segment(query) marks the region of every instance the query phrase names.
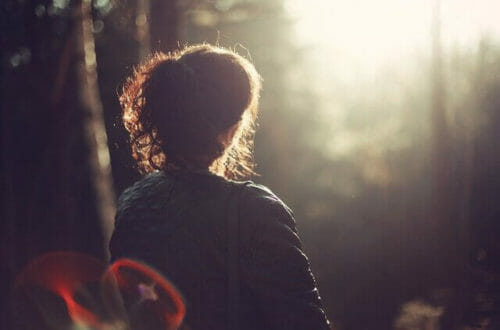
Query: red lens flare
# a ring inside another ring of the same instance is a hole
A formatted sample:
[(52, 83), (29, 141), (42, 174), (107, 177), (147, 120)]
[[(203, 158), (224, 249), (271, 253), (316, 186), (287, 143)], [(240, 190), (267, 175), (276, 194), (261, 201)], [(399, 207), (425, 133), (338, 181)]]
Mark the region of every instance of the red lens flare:
[(99, 323), (98, 317), (87, 308), (78, 303), (75, 299), (76, 294), (79, 290), (83, 289), (86, 284), (99, 282), (105, 270), (105, 265), (97, 259), (90, 256), (74, 252), (53, 252), (41, 256), (29, 263), (19, 275), (16, 281), (16, 287), (31, 285), (38, 286), (50, 291), (64, 300), (69, 315), (72, 321), (76, 324), (84, 324), (93, 327), (98, 327)]
[[(121, 259), (108, 267), (98, 259), (84, 254), (73, 252), (52, 252), (39, 257), (28, 264), (18, 276), (16, 280), (16, 288), (20, 290), (36, 292), (35, 288), (42, 288), (64, 301), (65, 313), (76, 328), (95, 329), (159, 329), (168, 330), (177, 329), (182, 323), (185, 313), (185, 306), (181, 296), (172, 284), (156, 271), (143, 263), (128, 259)], [(46, 303), (46, 297), (35, 294), (28, 294), (41, 317), (33, 317), (33, 320), (44, 320), (50, 329), (68, 329), (68, 324), (55, 324), (62, 305), (57, 312), (54, 306), (59, 305)], [(26, 320), (31, 315), (25, 315)]]
[(181, 296), (173, 285), (156, 271), (143, 263), (128, 259), (120, 259), (113, 263), (109, 268), (104, 278), (104, 281), (114, 281), (119, 288), (125, 303), (129, 315), (141, 314), (141, 322), (154, 322), (154, 320), (162, 320), (167, 325), (167, 329), (175, 329), (179, 327), (185, 315), (185, 305)]

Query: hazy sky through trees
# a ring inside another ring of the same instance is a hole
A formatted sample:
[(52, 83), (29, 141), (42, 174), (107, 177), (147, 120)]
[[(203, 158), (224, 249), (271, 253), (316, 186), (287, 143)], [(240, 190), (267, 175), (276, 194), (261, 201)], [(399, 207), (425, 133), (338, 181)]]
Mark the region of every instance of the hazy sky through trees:
[[(313, 0), (309, 1), (294, 0), (285, 2), (287, 11), (295, 20), (295, 31), (298, 43), (328, 50), (334, 56), (349, 56), (359, 64), (369, 67), (389, 61), (420, 48), (428, 50), (432, 13), (437, 1), (433, 0), (410, 1), (392, 0), (369, 1), (365, 0), (348, 1), (344, 0)], [(500, 36), (500, 21), (497, 16), (500, 11), (500, 2), (493, 0), (478, 1), (456, 0), (441, 0), (441, 15), (444, 43), (469, 45), (484, 33)]]
[[(404, 112), (409, 93), (420, 93), (420, 98), (425, 99), (429, 81), (429, 61), (432, 51), (432, 36), (433, 19), (438, 1), (434, 0), (411, 1), (391, 0), (372, 1), (362, 0), (314, 0), (308, 1), (294, 0), (285, 2), (286, 11), (293, 21), (294, 42), (304, 53), (304, 64), (298, 69), (303, 71), (290, 76), (290, 80), (300, 77), (302, 82), (307, 78), (307, 84), (317, 99), (317, 110), (330, 124), (327, 133), (315, 131), (316, 141), (332, 157), (349, 155), (362, 145), (375, 144), (371, 150), (377, 153), (383, 148), (400, 148), (408, 143), (408, 134), (398, 134), (404, 122), (410, 119)], [(451, 51), (470, 51), (475, 49), (482, 37), (497, 39), (500, 35), (500, 21), (498, 17), (500, 2), (494, 0), (480, 1), (452, 0), (441, 0), (441, 34), (445, 55)], [(372, 130), (349, 129), (345, 124), (346, 120), (368, 118), (374, 116), (376, 120), (371, 122)]]

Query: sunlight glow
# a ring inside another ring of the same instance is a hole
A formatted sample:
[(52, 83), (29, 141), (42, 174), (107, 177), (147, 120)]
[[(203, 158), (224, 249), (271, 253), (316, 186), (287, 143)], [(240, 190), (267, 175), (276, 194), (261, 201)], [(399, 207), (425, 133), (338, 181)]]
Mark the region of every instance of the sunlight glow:
[(429, 11), (426, 5), (429, 0), (409, 2), (396, 0), (370, 1), (314, 0), (310, 1), (291, 1), (289, 9), (292, 16), (296, 18), (296, 32), (298, 41), (310, 45), (327, 47), (334, 53), (348, 56), (363, 57), (378, 62), (394, 53), (399, 49), (413, 47), (416, 43), (426, 39), (429, 22)]
[[(382, 65), (396, 61), (421, 49), (428, 50), (430, 46), (430, 38), (434, 0), (381, 0), (377, 1), (363, 0), (292, 0), (286, 2), (289, 15), (293, 18), (297, 42), (302, 45), (314, 47), (331, 60), (340, 59), (360, 68), (370, 70)], [(478, 39), (480, 34), (500, 35), (500, 20), (498, 16), (500, 9), (500, 2), (496, 0), (473, 1), (461, 0), (441, 0), (441, 17), (444, 43), (465, 44)]]
[[(432, 55), (433, 29), (439, 1), (435, 0), (291, 0), (285, 2), (287, 12), (293, 23), (293, 41), (302, 54), (302, 71), (290, 74), (290, 84), (304, 84), (294, 88), (309, 88), (314, 96), (314, 108), (324, 121), (329, 123), (327, 131), (311, 133), (313, 142), (331, 158), (346, 158), (358, 154), (360, 163), (372, 164), (379, 154), (386, 150), (396, 150), (407, 147), (411, 135), (404, 126), (411, 118), (416, 119), (415, 111), (427, 111), (426, 106), (410, 100), (410, 95), (420, 95), (414, 99), (425, 101), (430, 81), (428, 62)], [(450, 50), (475, 50), (480, 39), (485, 36), (494, 40), (500, 40), (500, 0), (471, 1), (467, 0), (440, 0), (440, 31), (445, 59)], [(366, 171), (367, 176), (378, 182), (386, 183), (385, 172), (381, 170), (376, 172)]]

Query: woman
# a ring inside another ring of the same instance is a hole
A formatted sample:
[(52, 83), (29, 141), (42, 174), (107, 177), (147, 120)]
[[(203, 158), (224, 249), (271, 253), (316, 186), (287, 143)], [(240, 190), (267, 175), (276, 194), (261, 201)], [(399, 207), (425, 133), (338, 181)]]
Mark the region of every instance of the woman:
[(123, 192), (119, 200), (115, 228), (110, 245), (113, 260), (124, 257), (138, 259), (154, 267), (175, 284), (184, 297), (187, 310), (184, 326), (193, 329), (329, 329), (329, 323), (321, 307), (320, 298), (306, 257), (303, 253), (290, 209), (267, 188), (249, 181), (241, 182), (232, 180), (253, 174), (252, 157), (253, 129), (260, 89), (260, 77), (251, 63), (230, 50), (205, 44), (188, 47), (174, 54), (157, 54), (138, 67), (126, 83), (120, 98), (124, 124), (130, 135), (133, 155), (145, 177)]

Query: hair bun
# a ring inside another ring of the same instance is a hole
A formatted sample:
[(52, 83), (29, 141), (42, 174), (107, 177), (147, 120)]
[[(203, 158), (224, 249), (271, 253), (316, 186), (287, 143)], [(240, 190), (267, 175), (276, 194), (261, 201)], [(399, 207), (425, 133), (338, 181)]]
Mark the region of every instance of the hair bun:
[(158, 83), (160, 88), (166, 88), (165, 84), (173, 88), (180, 85), (184, 88), (189, 87), (185, 85), (191, 83), (195, 81), (194, 77), (194, 73), (193, 69), (186, 64), (177, 59), (168, 59), (158, 64), (157, 68), (151, 73), (150, 82), (151, 85)]
[(144, 92), (147, 101), (151, 107), (151, 115), (154, 120), (157, 120), (175, 125), (182, 125), (183, 122), (187, 121), (190, 116), (197, 115), (192, 102), (193, 96), (197, 94), (198, 84), (195, 78), (193, 69), (178, 59), (170, 58), (159, 63), (155, 69), (151, 72), (147, 83), (147, 87)]
[[(150, 172), (155, 169), (164, 169), (167, 162), (176, 162), (180, 159), (195, 166), (206, 167), (210, 166), (210, 170), (228, 178), (242, 177), (253, 173), (252, 168), (253, 124), (257, 114), (257, 106), (260, 87), (260, 78), (252, 64), (239, 55), (228, 49), (203, 44), (184, 48), (180, 52), (166, 54), (158, 53), (137, 68), (132, 76), (126, 82), (120, 100), (123, 110), (123, 122), (130, 135), (133, 154), (141, 171)], [(223, 143), (219, 137), (233, 127), (237, 127), (232, 136), (234, 143)]]
[(175, 76), (179, 77), (179, 74), (188, 75), (192, 76), (194, 73), (192, 68), (191, 68), (185, 63), (178, 59), (169, 59), (165, 61), (161, 63), (160, 63), (157, 69), (165, 74), (171, 74)]

